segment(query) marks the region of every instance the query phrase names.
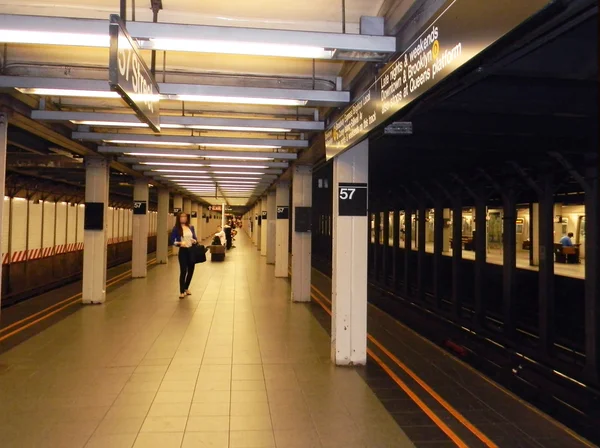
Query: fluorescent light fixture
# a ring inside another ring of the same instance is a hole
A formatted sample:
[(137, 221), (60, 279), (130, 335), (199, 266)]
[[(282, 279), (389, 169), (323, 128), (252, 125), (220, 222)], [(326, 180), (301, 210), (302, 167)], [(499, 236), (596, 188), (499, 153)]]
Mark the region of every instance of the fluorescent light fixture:
[(211, 176), (200, 176), (182, 175), (176, 174), (178, 175), (164, 175), (162, 176), (168, 178), (172, 177), (183, 178), (204, 179), (211, 179)]
[[(259, 177), (236, 177), (220, 176), (216, 176), (213, 178), (218, 179), (227, 179), (231, 180), (235, 179), (246, 180), (261, 180), (261, 178)], [(235, 173), (238, 174), (240, 173)]]
[(245, 148), (268, 149), (280, 149), (282, 146), (269, 145), (247, 144), (236, 144), (214, 143), (202, 143), (201, 146), (210, 147), (234, 148)]
[(168, 166), (172, 166), (193, 167), (201, 167), (208, 166), (205, 164), (195, 163), (191, 163), (169, 162), (139, 162), (140, 165), (149, 165)]
[(256, 181), (222, 181), (224, 182), (219, 182), (219, 185), (223, 185), (223, 186), (227, 185), (231, 186), (233, 185), (237, 185), (252, 184), (256, 185), (260, 182)]
[[(202, 125), (187, 125), (168, 123), (161, 123), (161, 128), (170, 129), (183, 129), (206, 130), (241, 132), (271, 132), (276, 133), (291, 132), (293, 129), (280, 128), (232, 126)], [(104, 127), (125, 127), (148, 128), (147, 124), (142, 122), (126, 121), (112, 121), (90, 120), (70, 120), (73, 124), (82, 125)]]
[(214, 159), (233, 160), (250, 161), (248, 160), (263, 161), (270, 161), (274, 160), (274, 158), (268, 157), (263, 157), (243, 156), (202, 156), (206, 159)]
[(154, 141), (146, 141), (124, 140), (117, 140), (111, 139), (113, 140), (105, 140), (105, 142), (117, 144), (126, 144), (149, 145), (172, 146), (197, 146), (196, 144), (184, 142)]
[(173, 94), (171, 95), (162, 95), (168, 99), (191, 102), (223, 103), (238, 104), (265, 105), (294, 106), (304, 106), (309, 102), (306, 100), (302, 100), (278, 98), (259, 98), (245, 97), (201, 95), (187, 94)]
[[(190, 129), (207, 130), (220, 130), (225, 131), (260, 132), (291, 132), (292, 129), (277, 128), (255, 127), (222, 126), (201, 125), (189, 125), (185, 127)], [(169, 125), (162, 125), (161, 123), (161, 127), (165, 127)]]
[(240, 174), (259, 175), (263, 175), (266, 173), (258, 172), (246, 172), (242, 173), (235, 171), (212, 171), (213, 173), (218, 174)]
[(270, 168), (268, 166), (254, 165), (229, 165), (213, 164), (209, 164), (205, 166), (207, 166), (213, 168), (232, 168), (253, 169), (266, 169)]
[(110, 43), (110, 37), (107, 32), (106, 35), (77, 33), (49, 32), (44, 32), (28, 30), (0, 30), (0, 41), (4, 43), (39, 44), (65, 45), (72, 46), (97, 47), (109, 47)]
[(228, 41), (210, 40), (154, 38), (149, 42), (152, 47), (164, 50), (221, 54), (253, 55), (262, 56), (289, 57), (315, 59), (331, 59), (333, 56), (333, 51), (321, 47), (311, 46), (270, 43), (245, 42), (241, 41)]
[(111, 91), (89, 90), (60, 89), (46, 88), (17, 88), (18, 91), (25, 94), (31, 94), (45, 96), (58, 96), (77, 97), (100, 98), (120, 98), (119, 93)]
[[(78, 120), (69, 120), (74, 124), (81, 125), (94, 126), (117, 127), (133, 127), (146, 128), (149, 126), (145, 123), (139, 122), (116, 122), (108, 121)], [(161, 124), (161, 128), (165, 126)]]
[(185, 170), (167, 169), (154, 169), (153, 172), (174, 172), (189, 173), (193, 173), (204, 174), (208, 173), (208, 171), (202, 170), (203, 171), (197, 170)]
[(180, 158), (201, 158), (201, 156), (184, 155), (176, 154), (157, 153), (131, 152), (126, 152), (128, 153), (124, 153), (124, 155), (133, 156), (154, 157), (159, 157)]

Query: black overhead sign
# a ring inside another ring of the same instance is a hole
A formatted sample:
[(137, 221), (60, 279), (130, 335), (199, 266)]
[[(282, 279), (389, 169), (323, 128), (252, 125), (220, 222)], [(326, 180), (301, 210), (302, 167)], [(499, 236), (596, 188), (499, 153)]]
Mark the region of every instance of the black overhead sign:
[(158, 86), (140, 54), (137, 45), (126, 31), (125, 26), (118, 15), (111, 15), (109, 28), (110, 38), (109, 69), (109, 82), (111, 89), (119, 93), (134, 111), (140, 120), (146, 123), (156, 132), (160, 132), (159, 91)]
[(386, 65), (382, 73), (371, 87), (358, 98), (333, 124), (325, 133), (327, 159), (330, 159), (362, 139), (372, 130), (386, 121), (403, 108), (516, 27), (549, 4), (552, 0), (447, 0), (436, 15), (419, 31), (416, 38), (396, 60)]

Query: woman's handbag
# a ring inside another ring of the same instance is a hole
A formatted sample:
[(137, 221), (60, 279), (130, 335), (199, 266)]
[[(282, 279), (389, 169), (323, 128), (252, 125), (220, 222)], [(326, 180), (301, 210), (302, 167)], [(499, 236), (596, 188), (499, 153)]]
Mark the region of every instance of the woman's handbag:
[(195, 264), (199, 263), (203, 263), (207, 261), (206, 254), (206, 250), (205, 246), (196, 244), (190, 247), (190, 255), (191, 261)]

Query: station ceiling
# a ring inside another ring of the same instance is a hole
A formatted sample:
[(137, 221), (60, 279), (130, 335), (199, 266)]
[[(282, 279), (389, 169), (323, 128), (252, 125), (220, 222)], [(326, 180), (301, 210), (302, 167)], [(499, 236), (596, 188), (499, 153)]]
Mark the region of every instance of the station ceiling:
[[(134, 178), (147, 177), (150, 184), (167, 186), (207, 204), (251, 205), (305, 151), (309, 151), (312, 138), (324, 129), (324, 118), (333, 108), (347, 106), (354, 77), (373, 59), (384, 60), (395, 52), (395, 37), (358, 33), (361, 16), (386, 16), (386, 29), (397, 25), (414, 0), (353, 0), (343, 3), (312, 0), (289, 3), (274, 1), (193, 2), (188, 0), (136, 2), (134, 23), (131, 2), (127, 2), (127, 29), (143, 48), (155, 48), (155, 78), (159, 85), (162, 128), (159, 136), (140, 123), (123, 100), (111, 94), (108, 83), (109, 48), (101, 42), (105, 30), (108, 37), (109, 14), (119, 14), (119, 4), (113, 0), (97, 0), (91, 5), (68, 0), (59, 3), (43, 0), (33, 5), (18, 1), (4, 1), (0, 17), (0, 35), (4, 43), (0, 89), (3, 107), (11, 108), (8, 168), (13, 177), (31, 177), (83, 189), (85, 177), (83, 157), (100, 153), (111, 158), (111, 193), (131, 197)], [(152, 51), (141, 51), (147, 66), (152, 67)], [(157, 23), (153, 23), (152, 4), (156, 7)], [(151, 188), (151, 200), (156, 197)]]

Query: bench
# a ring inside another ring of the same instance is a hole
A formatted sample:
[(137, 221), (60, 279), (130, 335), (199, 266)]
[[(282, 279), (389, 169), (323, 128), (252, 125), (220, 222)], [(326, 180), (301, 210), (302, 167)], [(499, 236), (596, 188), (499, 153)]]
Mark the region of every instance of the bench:
[(580, 263), (579, 249), (578, 245), (574, 246), (563, 246), (559, 243), (555, 243), (554, 246), (555, 261), (558, 263), (569, 263), (576, 264)]
[(211, 255), (211, 261), (224, 261), (225, 257), (226, 250), (225, 246), (219, 245), (210, 245), (209, 248)]

